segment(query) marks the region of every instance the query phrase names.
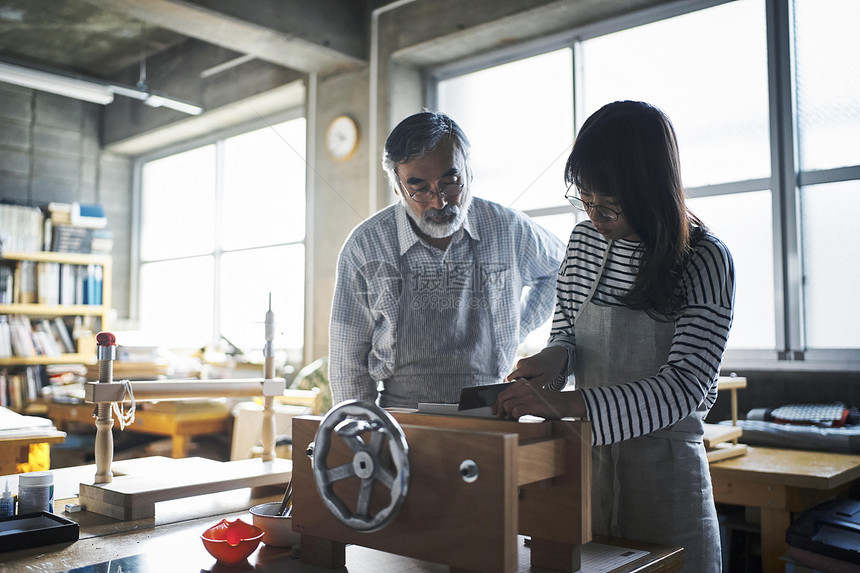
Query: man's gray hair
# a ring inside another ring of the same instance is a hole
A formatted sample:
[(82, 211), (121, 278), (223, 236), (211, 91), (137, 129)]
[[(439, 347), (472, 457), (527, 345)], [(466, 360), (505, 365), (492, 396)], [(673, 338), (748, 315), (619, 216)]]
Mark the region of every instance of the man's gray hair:
[(464, 132), (454, 120), (444, 113), (425, 111), (408, 117), (399, 123), (388, 136), (383, 150), (382, 166), (388, 176), (389, 182), (394, 190), (398, 191), (396, 170), (397, 165), (423, 157), (450, 141), (462, 154), (466, 170), (465, 177), (466, 181), (471, 181), (471, 170), (469, 164), (470, 144)]

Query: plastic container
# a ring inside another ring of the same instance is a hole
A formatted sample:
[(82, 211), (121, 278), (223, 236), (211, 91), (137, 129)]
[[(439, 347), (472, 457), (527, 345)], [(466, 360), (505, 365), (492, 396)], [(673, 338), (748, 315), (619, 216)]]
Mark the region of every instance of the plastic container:
[(9, 488), (8, 479), (6, 481), (5, 489), (0, 500), (0, 517), (15, 516), (15, 501)]
[(18, 514), (22, 515), (30, 513), (45, 512), (53, 513), (54, 495), (53, 474), (49, 471), (35, 472), (21, 474), (18, 479), (19, 483), (18, 494)]

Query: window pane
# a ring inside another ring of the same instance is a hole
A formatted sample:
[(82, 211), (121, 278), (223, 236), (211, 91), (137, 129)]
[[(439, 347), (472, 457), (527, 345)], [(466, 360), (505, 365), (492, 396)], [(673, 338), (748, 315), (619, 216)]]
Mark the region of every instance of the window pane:
[[(264, 320), (268, 308), (269, 292), (276, 321), (275, 348), (298, 350), (303, 346), (304, 307), (304, 245), (290, 245), (224, 254), (222, 261), (221, 330), (226, 338), (243, 349), (262, 349), (265, 342)], [(298, 354), (295, 358), (300, 362), (302, 357)]]
[(200, 348), (212, 341), (213, 329), (213, 260), (211, 256), (143, 264), (140, 268), (140, 327), (151, 340), (158, 340), (159, 344), (167, 347), (190, 348)]
[(860, 299), (855, 295), (860, 278), (860, 267), (857, 263), (856, 228), (847, 222), (860, 220), (860, 180), (803, 187), (801, 190), (804, 298), (804, 313), (806, 344), (808, 348), (860, 349), (860, 330), (856, 326), (860, 315)]
[(141, 219), (141, 235), (140, 254), (143, 261), (170, 257), (178, 257), (203, 254), (212, 251), (214, 246), (215, 196), (215, 147), (210, 145), (145, 163), (142, 170)]
[(770, 172), (765, 10), (763, 0), (741, 0), (583, 42), (582, 53), (584, 119), (603, 105), (612, 101), (629, 99), (645, 101), (662, 109), (672, 120), (678, 136), (685, 185), (689, 187), (768, 177)]
[(688, 204), (718, 238), (724, 242), (733, 256), (735, 268), (735, 282), (736, 292), (733, 324), (727, 349), (774, 349), (776, 344), (775, 333), (774, 262), (771, 194), (769, 190), (754, 192), (689, 199)]
[(464, 130), (472, 145), (473, 192), (477, 195), (520, 210), (565, 204), (564, 167), (573, 137), (572, 104), (572, 69), (570, 49), (564, 49), (443, 81), (438, 84), (439, 109), (450, 115)]
[(227, 139), (224, 145), (224, 170), (222, 247), (227, 250), (298, 241), (304, 240), (305, 231), (305, 119), (301, 118)]
[(860, 52), (860, 3), (855, 0), (795, 0), (798, 132), (800, 146), (799, 155), (802, 170), (815, 170), (860, 164), (860, 60), (858, 56)]
[(574, 226), (580, 220), (585, 219), (585, 212), (576, 212), (573, 207), (570, 207), (570, 212), (552, 215), (538, 216), (532, 217), (533, 220), (555, 235), (565, 246), (568, 243)]

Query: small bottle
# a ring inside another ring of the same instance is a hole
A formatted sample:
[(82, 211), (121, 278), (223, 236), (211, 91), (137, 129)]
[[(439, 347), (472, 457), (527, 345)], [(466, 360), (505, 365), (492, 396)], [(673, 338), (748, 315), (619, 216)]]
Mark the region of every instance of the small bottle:
[(53, 513), (54, 496), (53, 473), (47, 470), (42, 472), (32, 472), (19, 475), (18, 508), (18, 515), (29, 513), (48, 512)]
[(8, 480), (7, 478), (5, 488), (0, 499), (0, 517), (15, 516), (15, 501), (9, 488)]

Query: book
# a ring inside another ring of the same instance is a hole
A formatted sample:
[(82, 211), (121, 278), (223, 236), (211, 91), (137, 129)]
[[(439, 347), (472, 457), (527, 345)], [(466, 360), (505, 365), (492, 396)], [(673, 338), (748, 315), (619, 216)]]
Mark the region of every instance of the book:
[(109, 254), (112, 252), (114, 241), (113, 236), (113, 232), (107, 229), (92, 229), (91, 248), (91, 253), (98, 253)]
[(13, 294), (14, 292), (14, 271), (12, 267), (7, 265), (0, 265), (0, 304), (10, 304), (14, 302)]
[(51, 250), (55, 252), (92, 253), (93, 232), (95, 229), (70, 225), (60, 225), (58, 224), (53, 226), (53, 233), (51, 245)]
[(105, 211), (103, 206), (99, 204), (86, 204), (75, 202), (71, 204), (71, 224), (78, 227), (84, 227), (92, 229), (100, 229), (106, 227), (107, 221)]
[(76, 348), (66, 324), (62, 317), (55, 317), (53, 321), (55, 330), (62, 344), (62, 347), (65, 353), (76, 353)]

